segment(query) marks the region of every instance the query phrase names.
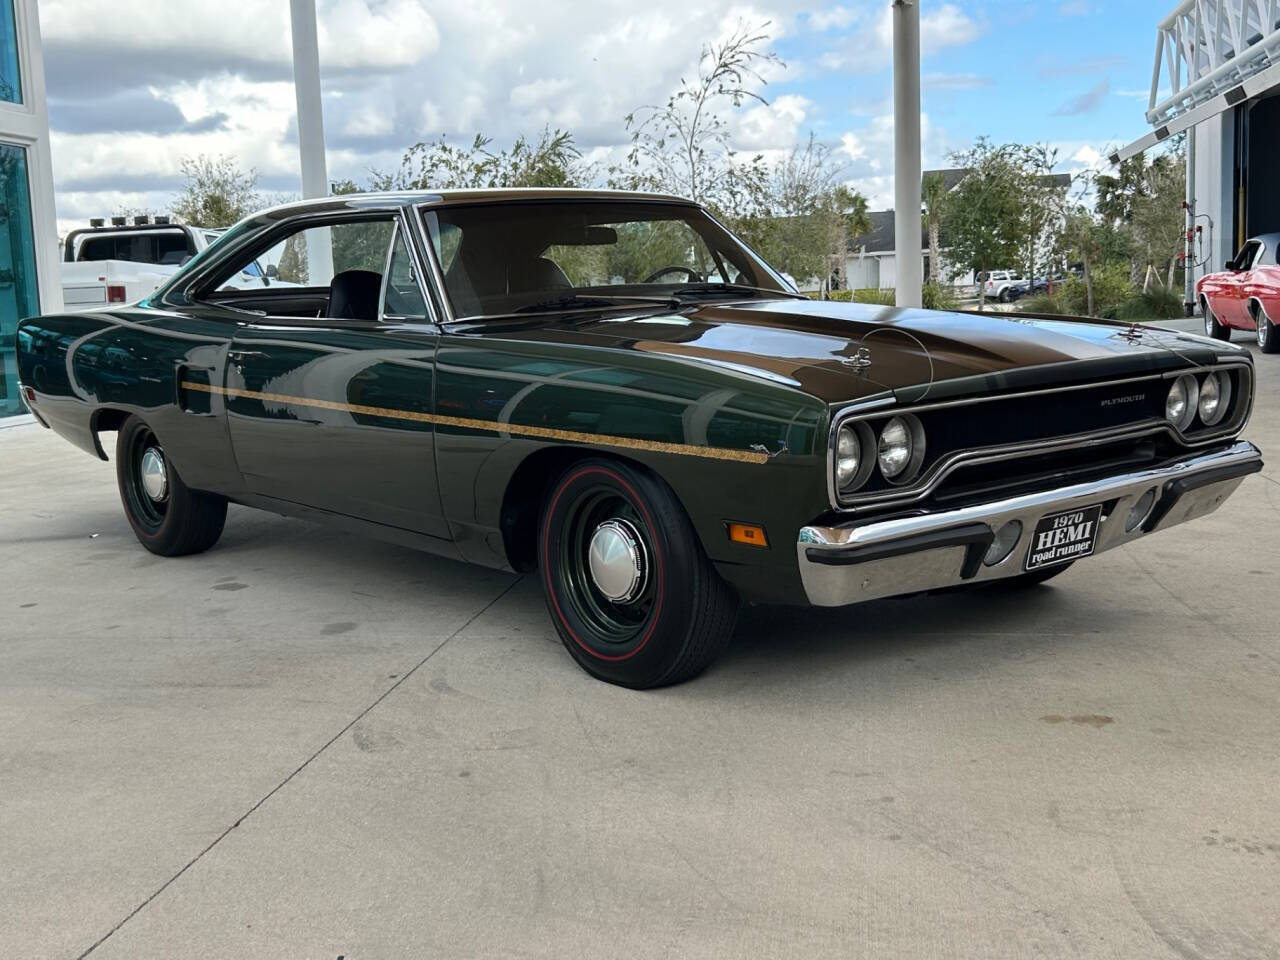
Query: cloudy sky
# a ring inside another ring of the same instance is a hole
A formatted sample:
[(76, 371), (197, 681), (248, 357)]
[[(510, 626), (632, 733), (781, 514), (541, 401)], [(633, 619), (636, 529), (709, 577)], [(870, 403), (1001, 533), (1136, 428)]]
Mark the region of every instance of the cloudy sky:
[[(407, 145), (444, 134), (462, 141), (481, 131), (501, 144), (549, 124), (570, 130), (589, 159), (617, 157), (626, 140), (622, 117), (638, 105), (657, 102), (696, 68), (700, 44), (722, 36), (740, 22), (770, 22), (771, 46), (787, 67), (769, 74), (768, 105), (745, 108), (733, 119), (734, 141), (742, 151), (783, 150), (813, 134), (838, 150), (849, 180), (879, 208), (892, 205), (890, 10), (888, 0), (753, 0), (646, 0), (317, 0), (330, 178), (366, 179), (369, 169), (393, 169)], [(128, 207), (164, 212), (181, 183), (179, 164), (184, 155), (226, 154), (259, 171), (262, 190), (287, 195), (300, 192), (287, 0), (41, 0), (58, 211), (62, 228)], [(1066, 169), (1095, 161), (1100, 152), (1141, 135), (1156, 22), (1170, 1), (1098, 0), (1020, 3), (1001, 0), (922, 1), (925, 165), (944, 166), (947, 154), (983, 134), (998, 140), (1044, 140), (1058, 146)]]

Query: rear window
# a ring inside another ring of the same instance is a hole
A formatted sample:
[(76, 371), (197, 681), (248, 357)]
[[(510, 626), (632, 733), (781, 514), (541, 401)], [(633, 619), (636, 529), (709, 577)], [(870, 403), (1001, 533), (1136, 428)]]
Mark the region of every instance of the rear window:
[(136, 233), (124, 233), (87, 236), (81, 239), (76, 259), (82, 261), (119, 260), (151, 264), (182, 265), (195, 252), (187, 235), (183, 231), (155, 232), (140, 231)]

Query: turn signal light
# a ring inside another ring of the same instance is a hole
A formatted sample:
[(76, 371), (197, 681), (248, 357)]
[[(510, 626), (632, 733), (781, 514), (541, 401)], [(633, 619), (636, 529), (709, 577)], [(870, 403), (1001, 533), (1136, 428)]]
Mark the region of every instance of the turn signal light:
[(730, 521), (727, 525), (729, 539), (733, 542), (740, 543), (751, 546), (768, 548), (768, 544), (765, 532), (761, 526)]

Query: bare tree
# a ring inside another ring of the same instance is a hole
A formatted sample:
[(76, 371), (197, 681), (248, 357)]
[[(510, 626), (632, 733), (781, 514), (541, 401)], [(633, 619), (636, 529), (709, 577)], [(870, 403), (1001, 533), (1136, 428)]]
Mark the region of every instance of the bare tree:
[(625, 117), (626, 126), (632, 137), (628, 160), (632, 183), (649, 183), (694, 200), (715, 205), (731, 187), (725, 182), (734, 177), (734, 153), (730, 146), (725, 108), (737, 109), (748, 102), (768, 103), (757, 90), (767, 83), (761, 71), (768, 65), (784, 66), (776, 55), (761, 49), (770, 39), (766, 31), (768, 21), (751, 30), (741, 23), (725, 42), (703, 46), (696, 77), (691, 81), (682, 78), (678, 89), (660, 106), (643, 106)]

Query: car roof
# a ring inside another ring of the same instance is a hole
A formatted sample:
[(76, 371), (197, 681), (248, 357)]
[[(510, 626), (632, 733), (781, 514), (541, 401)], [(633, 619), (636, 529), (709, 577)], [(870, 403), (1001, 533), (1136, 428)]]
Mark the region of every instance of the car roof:
[(579, 201), (583, 200), (657, 202), (696, 205), (691, 200), (668, 194), (602, 189), (529, 187), (398, 191), (342, 194), (282, 204), (260, 212), (254, 216), (276, 221), (286, 215), (304, 210), (315, 212), (369, 209), (384, 209), (420, 205), (441, 206), (465, 203), (483, 203), (511, 201)]
[(1275, 253), (1280, 245), (1280, 232), (1273, 232), (1269, 233), (1259, 234), (1249, 238), (1255, 240), (1262, 242), (1268, 250)]

